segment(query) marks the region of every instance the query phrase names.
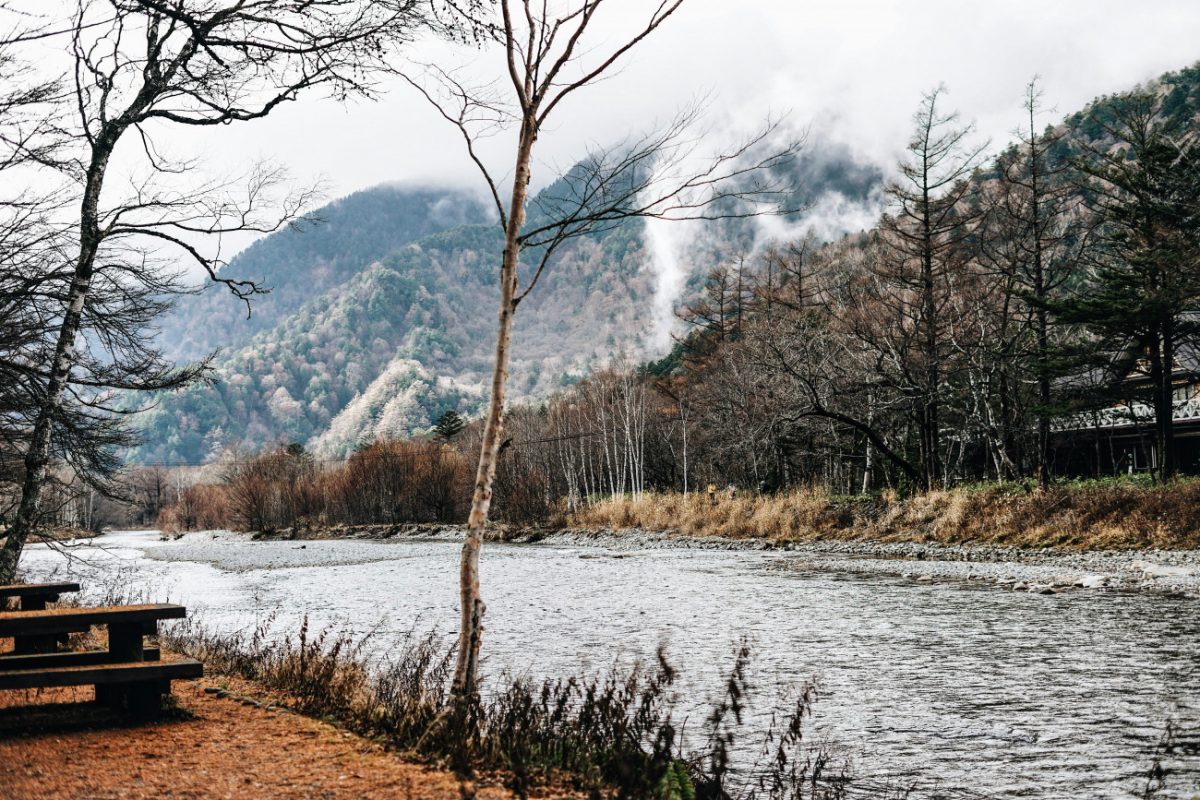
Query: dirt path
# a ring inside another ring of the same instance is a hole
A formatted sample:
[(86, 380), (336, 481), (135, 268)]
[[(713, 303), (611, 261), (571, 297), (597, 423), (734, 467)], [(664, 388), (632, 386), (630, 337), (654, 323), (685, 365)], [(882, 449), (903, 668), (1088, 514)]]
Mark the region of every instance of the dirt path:
[[(115, 725), (106, 713), (90, 705), (64, 706), (63, 702), (91, 699), (91, 688), (40, 693), (0, 692), (0, 795), (8, 800), (107, 800), (111, 798), (320, 798), (429, 800), (460, 797), (460, 787), (453, 775), (402, 760), (374, 743), (318, 721), (279, 709), (244, 704), (237, 696), (218, 697), (203, 690), (215, 691), (217, 682), (209, 678), (194, 682), (175, 682), (175, 694), (180, 712), (170, 719), (147, 725)], [(506, 790), (482, 787), (477, 796), (483, 800), (500, 800), (512, 797)]]

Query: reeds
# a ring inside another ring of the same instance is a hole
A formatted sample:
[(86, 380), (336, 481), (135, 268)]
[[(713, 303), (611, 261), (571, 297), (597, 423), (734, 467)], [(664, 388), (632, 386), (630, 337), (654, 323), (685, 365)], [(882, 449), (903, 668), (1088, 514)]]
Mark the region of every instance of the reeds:
[(243, 634), (220, 634), (194, 622), (182, 622), (162, 636), (169, 648), (204, 660), (210, 670), (244, 677), (283, 695), (296, 710), (330, 720), (423, 758), (450, 763), (461, 769), (504, 775), (510, 788), (524, 797), (534, 786), (563, 781), (596, 797), (722, 800), (726, 798), (786, 800), (837, 800), (851, 783), (847, 764), (803, 736), (816, 692), (810, 684), (801, 691), (797, 703), (778, 716), (780, 723), (761, 733), (760, 758), (739, 770), (736, 760), (739, 739), (750, 734), (740, 710), (749, 690), (744, 675), (751, 651), (740, 647), (726, 691), (709, 716), (709, 735), (700, 750), (685, 753), (676, 726), (675, 670), (660, 651), (655, 662), (595, 677), (537, 681), (525, 678), (499, 677), (488, 681), (471, 711), (471, 729), (428, 736), (449, 709), (451, 651), (433, 634), (406, 637), (382, 662), (368, 664), (363, 652), (366, 641), (324, 631), (312, 636), (306, 623), (295, 638), (273, 637), (266, 622)]

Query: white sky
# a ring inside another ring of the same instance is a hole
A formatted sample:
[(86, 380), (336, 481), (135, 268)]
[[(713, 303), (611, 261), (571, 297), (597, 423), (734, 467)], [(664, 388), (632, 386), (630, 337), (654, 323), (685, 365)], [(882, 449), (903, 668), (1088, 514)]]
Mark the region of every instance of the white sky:
[[(950, 90), (948, 101), (999, 147), (1019, 121), (1023, 87), (1034, 74), (1043, 76), (1046, 106), (1057, 110), (1055, 118), (1077, 110), (1097, 95), (1118, 91), (1200, 59), (1200, 2), (1192, 0), (995, 0), (986, 3), (967, 0), (824, 0), (690, 0), (683, 10), (628, 60), (618, 76), (577, 96), (539, 143), (542, 168), (533, 178), (539, 186), (582, 153), (589, 141), (603, 143), (648, 126), (699, 95), (710, 93), (717, 126), (740, 120), (749, 126), (769, 113), (790, 112), (790, 121), (847, 144), (868, 159), (891, 162), (905, 144), (912, 115), (922, 92), (943, 81)], [(296, 179), (326, 178), (333, 198), (383, 181), (472, 182), (476, 178), (454, 133), (412, 90), (392, 83), (378, 102), (357, 101), (345, 106), (314, 97), (284, 107), (267, 120), (207, 132), (201, 148), (216, 165), (234, 169), (259, 156), (287, 163)], [(598, 51), (647, 14), (648, 0), (615, 0), (595, 41)], [(498, 55), (425, 46), (414, 51), (423, 58), (463, 63), (480, 75), (500, 75)], [(507, 160), (498, 139), (491, 153), (499, 167)]]
[[(866, 160), (892, 164), (907, 141), (911, 116), (923, 92), (942, 82), (950, 89), (947, 101), (999, 149), (1020, 120), (1023, 87), (1035, 73), (1043, 78), (1045, 106), (1057, 111), (1049, 120), (1077, 110), (1098, 95), (1128, 89), (1139, 82), (1200, 60), (1200, 0), (778, 0), (688, 0), (682, 10), (623, 62), (621, 72), (565, 103), (539, 142), (535, 189), (543, 185), (595, 143), (608, 145), (630, 131), (642, 131), (700, 96), (709, 96), (712, 130), (752, 129), (770, 114), (788, 113), (789, 123), (845, 144)], [(236, 176), (261, 157), (284, 164), (299, 184), (324, 179), (329, 200), (386, 181), (480, 185), (457, 134), (410, 88), (397, 79), (383, 85), (379, 101), (354, 101), (345, 105), (313, 95), (282, 107), (265, 120), (220, 127), (156, 132), (156, 142), (174, 157), (200, 156), (213, 173)], [(643, 23), (653, 0), (608, 0), (590, 43), (601, 54)], [(407, 51), (414, 58), (450, 66), (465, 64), (473, 75), (497, 79), (505, 75), (499, 51), (455, 50), (441, 43), (424, 43)], [(502, 137), (491, 140), (486, 153), (497, 174), (506, 174), (511, 155)], [(45, 14), (68, 0), (16, 0), (16, 6)]]

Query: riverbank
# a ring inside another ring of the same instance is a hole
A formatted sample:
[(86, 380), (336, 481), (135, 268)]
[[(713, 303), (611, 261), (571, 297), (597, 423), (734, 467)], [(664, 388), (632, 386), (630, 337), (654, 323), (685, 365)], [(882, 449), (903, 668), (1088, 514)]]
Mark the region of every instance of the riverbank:
[[(88, 705), (62, 705), (90, 699), (91, 688), (0, 693), (0, 782), (9, 798), (25, 800), (69, 798), (228, 798), (232, 800), (278, 798), (449, 800), (463, 797), (460, 784), (453, 774), (402, 758), (375, 741), (354, 734), (329, 723), (289, 711), (286, 700), (254, 684), (232, 676), (216, 675), (197, 681), (175, 682), (175, 707), (164, 721), (130, 726)], [(507, 800), (515, 795), (499, 786), (480, 786), (476, 796), (482, 800)], [(562, 797), (563, 792), (547, 789), (533, 796)]]
[(779, 494), (704, 494), (654, 493), (610, 498), (563, 515), (563, 527), (670, 530), (697, 537), (756, 538), (782, 542), (861, 541), (986, 545), (1010, 548), (1092, 551), (1200, 550), (1200, 479), (1187, 478), (1160, 485), (1136, 478), (1063, 482), (1041, 490), (1025, 483), (991, 483), (936, 490), (904, 498), (885, 491), (877, 496), (835, 496), (818, 489), (799, 489)]
[(790, 554), (777, 563), (780, 569), (897, 577), (921, 582), (948, 581), (1043, 594), (1057, 594), (1078, 590), (1135, 591), (1200, 598), (1200, 550), (1101, 550), (1079, 551), (1051, 548), (1023, 548), (1010, 546), (922, 542), (830, 541), (782, 541), (767, 539), (725, 539), (686, 536), (669, 532), (649, 532), (640, 530), (566, 529), (538, 538), (553, 543), (600, 547), (620, 552), (667, 547), (770, 550)]
[[(652, 531), (635, 528), (573, 527), (553, 529), (491, 527), (487, 538), (494, 542), (595, 548), (598, 552), (584, 558), (628, 557), (645, 550), (680, 549), (776, 551), (789, 556), (778, 561), (777, 568), (894, 577), (921, 582), (961, 582), (998, 589), (1046, 594), (1076, 591), (1132, 591), (1200, 598), (1200, 549), (1080, 549), (928, 541), (814, 540), (750, 537), (692, 536), (676, 530)], [(311, 527), (251, 536), (260, 541), (385, 540), (461, 541), (465, 534), (463, 526), (430, 524)]]
[[(760, 692), (747, 712), (746, 758), (761, 754), (759, 736), (798, 684), (816, 675), (823, 691), (806, 742), (828, 741), (854, 761), (859, 779), (907, 778), (958, 795), (1077, 797), (1138, 796), (1166, 720), (1195, 721), (1200, 633), (1195, 602), (1153, 594), (1081, 590), (1046, 596), (1006, 590), (782, 568), (809, 557), (765, 542), (754, 552), (721, 542), (689, 545), (658, 534), (580, 532), (529, 544), (488, 544), (482, 556), (488, 605), (486, 697), (510, 696), (508, 675), (530, 677), (535, 701), (545, 680), (607, 675), (617, 665), (621, 677), (636, 660), (652, 668), (659, 645), (677, 669), (675, 721), (689, 719), (684, 753), (705, 745), (703, 722), (728, 678), (733, 648), (747, 638), (754, 649), (749, 677)], [(429, 529), (406, 536), (318, 541), (252, 541), (249, 534), (191, 533), (179, 541), (161, 542), (157, 534), (114, 532), (94, 550), (81, 546), (70, 558), (38, 545), (27, 553), (28, 580), (62, 579), (64, 567), (84, 569), (77, 577), (95, 593), (107, 573), (185, 605), (214, 637), (211, 647), (187, 652), (213, 666), (223, 657), (267, 680), (293, 686), (297, 633), (306, 619), (310, 644), (327, 629), (326, 650), (348, 633), (353, 644), (340, 650), (363, 658), (386, 692), (415, 684), (390, 666), (408, 662), (409, 643), (431, 631), (448, 647), (458, 619), (456, 572), (461, 531)], [(301, 685), (313, 714), (334, 714), (373, 733), (408, 713), (373, 712), (376, 702), (329, 709), (323, 660), (305, 657), (312, 678)], [(1195, 787), (1197, 764), (1184, 758), (1171, 761), (1185, 787)], [(490, 719), (528, 720), (523, 712), (489, 715)], [(373, 690), (337, 694), (372, 700)], [(395, 746), (404, 751), (415, 741), (406, 735)], [(246, 647), (227, 647), (231, 635)]]

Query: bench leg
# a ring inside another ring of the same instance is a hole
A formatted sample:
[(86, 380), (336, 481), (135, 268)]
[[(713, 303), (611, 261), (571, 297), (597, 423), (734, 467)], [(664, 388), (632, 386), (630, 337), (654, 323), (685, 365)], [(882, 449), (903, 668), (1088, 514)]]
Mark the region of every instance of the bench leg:
[(132, 662), (140, 662), (144, 660), (143, 634), (141, 624), (127, 625), (113, 625), (108, 626), (109, 651), (113, 661), (117, 663)]
[(129, 685), (107, 684), (95, 686), (97, 702), (116, 712), (122, 712), (127, 709), (129, 702)]
[(95, 691), (95, 700), (97, 704), (118, 711), (122, 709), (124, 705), (124, 687), (118, 685), (104, 684), (99, 684), (94, 687)]
[(151, 720), (159, 717), (162, 709), (162, 694), (161, 683), (157, 681), (131, 683), (126, 690), (127, 705), (130, 716), (139, 720)]
[(95, 687), (97, 703), (117, 712), (127, 712), (131, 718), (141, 720), (149, 720), (158, 718), (161, 712), (163, 695), (169, 694), (170, 681), (148, 681), (122, 685), (99, 685)]

